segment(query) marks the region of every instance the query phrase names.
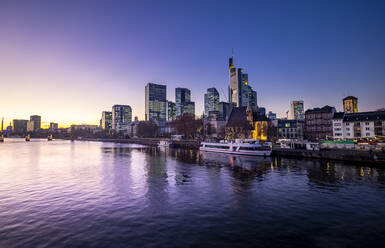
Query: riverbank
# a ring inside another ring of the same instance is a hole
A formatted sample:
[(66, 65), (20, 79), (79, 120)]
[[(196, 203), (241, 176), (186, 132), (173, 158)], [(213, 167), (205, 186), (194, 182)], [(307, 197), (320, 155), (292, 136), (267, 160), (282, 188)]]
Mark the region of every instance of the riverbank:
[[(360, 162), (365, 163), (370, 163), (374, 165), (378, 165), (385, 166), (385, 152), (378, 151), (362, 150), (335, 149), (331, 150), (322, 150), (316, 151), (308, 150), (290, 149), (286, 149), (278, 148), (274, 147), (272, 153), (273, 157), (299, 158), (318, 159), (322, 159), (342, 161)], [(149, 146), (158, 146), (159, 141), (165, 139), (159, 138), (142, 138), (120, 139), (84, 138), (80, 140), (87, 141), (110, 142), (118, 143), (139, 144)], [(173, 148), (192, 149), (199, 149), (199, 141), (191, 140), (182, 140), (178, 141), (173, 141)]]

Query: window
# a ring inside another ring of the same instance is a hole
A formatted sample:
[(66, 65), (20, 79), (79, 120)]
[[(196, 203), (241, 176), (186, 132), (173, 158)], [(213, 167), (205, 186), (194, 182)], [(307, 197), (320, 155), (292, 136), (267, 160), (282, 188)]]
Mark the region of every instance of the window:
[(347, 133), (347, 136), (350, 136), (350, 133)]
[(366, 133), (366, 136), (370, 136), (370, 133)]
[(347, 123), (344, 125), (348, 126), (351, 124)]
[(346, 131), (350, 131), (350, 128), (346, 128)]
[(366, 122), (365, 125), (369, 125), (369, 122)]
[(371, 129), (368, 127), (365, 128), (367, 132), (368, 131)]

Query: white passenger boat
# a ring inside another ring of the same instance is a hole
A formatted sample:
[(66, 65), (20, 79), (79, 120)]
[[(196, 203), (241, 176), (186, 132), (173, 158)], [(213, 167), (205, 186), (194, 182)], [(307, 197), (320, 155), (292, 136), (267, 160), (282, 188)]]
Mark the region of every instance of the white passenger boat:
[(272, 149), (272, 143), (268, 142), (260, 143), (259, 140), (249, 139), (238, 139), (234, 142), (229, 142), (223, 141), (219, 143), (202, 142), (201, 144), (200, 151), (216, 152), (242, 155), (265, 156), (270, 156)]

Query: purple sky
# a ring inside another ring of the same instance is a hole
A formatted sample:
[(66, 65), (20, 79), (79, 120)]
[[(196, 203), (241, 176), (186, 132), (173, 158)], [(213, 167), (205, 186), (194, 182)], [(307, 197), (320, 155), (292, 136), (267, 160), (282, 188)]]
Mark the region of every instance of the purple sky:
[(258, 93), (258, 105), (284, 116), (290, 105), (290, 100), (301, 99), (305, 101), (305, 109), (330, 105), (342, 110), (342, 97), (353, 95), (359, 97), (359, 111), (374, 110), (385, 106), (385, 1), (153, 1), (14, 1), (2, 0), (0, 4), (0, 84), (2, 94), (0, 98), (0, 114), (8, 121), (14, 118), (28, 118), (32, 114), (41, 114), (44, 122), (55, 121), (62, 124), (79, 123), (98, 123), (102, 110), (110, 110), (113, 104), (130, 104), (134, 114), (144, 119), (144, 88), (147, 82), (164, 83), (168, 88), (168, 98), (174, 101), (174, 87), (186, 87), (192, 90), (192, 100), (196, 102), (196, 114), (203, 113), (203, 95), (206, 89), (215, 86), (221, 94), (221, 100), (227, 100), (228, 75), (227, 61), (233, 47), (235, 52), (235, 64), (249, 73), (249, 82)]

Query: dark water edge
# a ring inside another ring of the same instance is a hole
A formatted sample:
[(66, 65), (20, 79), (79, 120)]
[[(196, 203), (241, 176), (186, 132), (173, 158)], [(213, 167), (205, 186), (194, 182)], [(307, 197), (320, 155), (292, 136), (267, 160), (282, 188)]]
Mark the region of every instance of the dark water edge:
[(333, 161), (221, 155), (214, 153), (200, 153), (193, 150), (149, 148), (133, 145), (111, 143), (55, 141), (51, 143), (39, 141), (22, 142), (0, 146), (0, 247), (382, 247), (385, 241), (385, 170), (365, 164), (360, 165)]

